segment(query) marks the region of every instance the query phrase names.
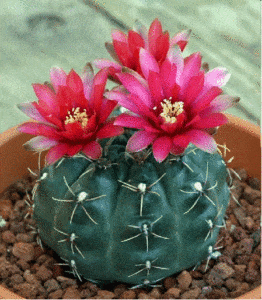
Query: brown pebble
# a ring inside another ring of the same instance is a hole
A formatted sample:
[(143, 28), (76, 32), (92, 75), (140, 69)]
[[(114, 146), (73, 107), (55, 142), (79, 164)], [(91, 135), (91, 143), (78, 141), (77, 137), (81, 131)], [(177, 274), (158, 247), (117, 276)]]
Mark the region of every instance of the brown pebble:
[(245, 221), (247, 216), (245, 210), (241, 207), (237, 207), (233, 209), (234, 214), (238, 221), (241, 225), (243, 228), (245, 225)]
[(194, 279), (192, 281), (191, 287), (192, 285), (192, 288), (198, 287), (203, 288), (205, 285), (206, 284), (204, 280), (200, 279), (202, 280), (198, 280)]
[(236, 290), (240, 283), (241, 282), (234, 280), (236, 279), (230, 278), (229, 278), (225, 281), (225, 285), (230, 291), (235, 290)]
[(173, 288), (175, 287), (168, 289), (166, 293), (164, 293), (175, 298), (179, 298), (179, 297), (181, 293), (181, 289), (177, 288)]
[(224, 281), (221, 277), (219, 273), (215, 270), (213, 269), (211, 269), (210, 273), (207, 275), (205, 279), (208, 284), (212, 286), (217, 286), (221, 287), (223, 285)]
[(15, 243), (16, 239), (15, 235), (9, 230), (7, 230), (2, 233), (2, 238), (3, 242), (8, 243)]
[(0, 214), (4, 220), (8, 220), (11, 213), (12, 208), (12, 204), (11, 200), (5, 199), (4, 199), (0, 201)]
[(242, 227), (239, 226), (235, 228), (232, 232), (232, 236), (236, 241), (240, 241), (244, 239), (244, 238), (248, 238), (248, 236), (245, 231), (244, 231)]
[(259, 190), (260, 192), (261, 188), (261, 181), (257, 178), (249, 178), (248, 180), (248, 184), (250, 185), (252, 189)]
[(236, 291), (234, 291), (229, 293), (230, 298), (234, 298), (238, 297), (242, 295), (248, 291), (249, 291), (249, 284), (246, 282), (244, 282), (240, 284)]
[(197, 299), (201, 292), (201, 289), (198, 287), (195, 288), (185, 292), (181, 295), (181, 299)]
[(175, 283), (175, 279), (171, 277), (167, 277), (166, 279), (165, 277), (163, 284), (164, 286), (167, 290), (173, 287), (174, 287)]
[(158, 299), (161, 298), (162, 293), (161, 292), (159, 288), (158, 287), (154, 287), (150, 293), (150, 297), (151, 295), (154, 299)]
[(23, 276), (25, 280), (29, 283), (35, 284), (33, 283), (39, 283), (39, 282), (35, 275), (30, 272), (30, 270), (25, 270)]
[(125, 291), (121, 294), (119, 299), (134, 299), (136, 298), (136, 294), (135, 291), (131, 290), (127, 290)]
[(15, 290), (17, 291), (19, 295), (27, 299), (35, 299), (37, 295), (38, 291), (38, 290), (36, 286), (28, 283), (22, 283), (15, 286)]
[(30, 243), (34, 241), (34, 237), (35, 236), (24, 233), (18, 233), (16, 236), (16, 240), (17, 242), (21, 242)]
[(190, 285), (192, 282), (192, 278), (189, 272), (185, 270), (183, 271), (178, 275), (177, 279), (179, 286), (179, 288), (183, 291), (187, 289)]
[(20, 242), (18, 242), (14, 244), (12, 251), (14, 256), (15, 256), (28, 262), (34, 259), (34, 247), (32, 244)]
[(217, 288), (213, 289), (209, 294), (208, 292), (208, 298), (213, 299), (226, 299), (227, 297), (227, 292), (225, 291), (221, 288), (222, 289), (215, 289)]
[(246, 274), (245, 273), (245, 278), (246, 282), (251, 283), (252, 283), (260, 279), (260, 273), (254, 269), (249, 269), (248, 267)]
[(112, 292), (105, 290), (98, 290), (97, 297), (98, 295), (99, 299), (113, 299), (115, 296), (116, 295)]
[(234, 272), (235, 273), (234, 269), (230, 267), (230, 266), (225, 263), (222, 262), (215, 265), (216, 266), (212, 269), (216, 271), (216, 273), (220, 275), (220, 276), (223, 280), (233, 276)]
[(55, 291), (59, 289), (60, 289), (60, 285), (59, 284), (56, 280), (52, 278), (52, 279), (47, 280), (44, 284), (44, 286), (47, 290), (48, 293)]
[(11, 276), (10, 279), (13, 286), (14, 286), (16, 285), (24, 282), (24, 278), (19, 274), (15, 274)]
[(16, 262), (16, 263), (21, 269), (25, 271), (25, 270), (30, 269), (30, 266), (28, 262), (23, 259), (21, 259)]
[(117, 297), (118, 297), (124, 292), (128, 289), (127, 288), (125, 284), (121, 284), (117, 285), (114, 289), (114, 293), (116, 296)]
[(88, 299), (92, 297), (93, 295), (93, 293), (88, 289), (84, 289), (80, 292), (81, 298), (86, 299)]
[(62, 298), (65, 299), (80, 299), (81, 297), (80, 293), (75, 287), (71, 286), (69, 287), (67, 287), (64, 294)]
[(238, 246), (236, 250), (236, 254), (239, 255), (249, 255), (251, 254), (254, 242), (255, 241), (251, 238), (246, 238), (240, 241)]
[(68, 286), (77, 285), (77, 283), (75, 279), (68, 278), (63, 276), (59, 276), (56, 278), (58, 282), (60, 282), (62, 289), (64, 289), (68, 287)]
[(201, 272), (197, 271), (190, 271), (190, 273), (192, 277), (192, 278), (196, 279), (200, 279), (203, 278), (203, 274)]
[(144, 292), (140, 292), (137, 297), (137, 299), (150, 299), (149, 295), (148, 294)]
[(261, 192), (257, 190), (252, 189), (250, 186), (246, 186), (243, 192), (243, 196), (252, 206), (256, 200), (257, 199), (261, 199)]
[(250, 217), (248, 216), (246, 219), (245, 224), (245, 228), (246, 228), (251, 231), (254, 227), (255, 225), (255, 224), (254, 220)]
[(36, 277), (40, 280), (45, 281), (52, 278), (52, 274), (53, 275), (51, 270), (47, 269), (43, 264), (42, 267), (41, 265), (36, 273)]
[(235, 257), (235, 263), (239, 265), (243, 265), (241, 264), (247, 265), (250, 260), (250, 255), (239, 255)]
[[(61, 299), (63, 294), (63, 290), (59, 289), (60, 290), (57, 290), (53, 292), (49, 293), (48, 298), (49, 299)], [(86, 297), (82, 297), (87, 299), (89, 298)]]

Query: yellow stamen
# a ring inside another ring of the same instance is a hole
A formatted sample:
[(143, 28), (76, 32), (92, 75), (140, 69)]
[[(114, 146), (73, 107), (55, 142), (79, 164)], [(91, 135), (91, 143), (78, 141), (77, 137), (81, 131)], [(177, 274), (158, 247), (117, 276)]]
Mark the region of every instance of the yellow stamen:
[(173, 98), (169, 98), (169, 100), (165, 98), (161, 104), (161, 105), (163, 109), (162, 113), (159, 115), (164, 118), (165, 122), (170, 123), (174, 123), (178, 120), (177, 119), (176, 117), (184, 111), (183, 108), (184, 103), (181, 101), (173, 103), (172, 104), (170, 100)]
[(68, 111), (68, 116), (66, 116), (65, 124), (79, 122), (83, 128), (87, 125), (88, 121), (88, 116), (86, 112), (86, 109), (83, 110), (83, 112), (80, 112), (80, 107), (76, 107), (78, 108), (72, 108), (72, 111)]

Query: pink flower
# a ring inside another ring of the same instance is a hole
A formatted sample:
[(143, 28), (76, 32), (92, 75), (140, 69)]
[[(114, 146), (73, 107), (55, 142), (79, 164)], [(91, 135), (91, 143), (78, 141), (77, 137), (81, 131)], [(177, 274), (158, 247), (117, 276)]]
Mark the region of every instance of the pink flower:
[(137, 23), (137, 31), (130, 30), (127, 35), (119, 30), (112, 30), (112, 37), (113, 43), (106, 43), (106, 47), (111, 56), (117, 62), (111, 62), (110, 60), (102, 59), (98, 59), (93, 62), (95, 66), (100, 69), (107, 67), (110, 67), (112, 77), (116, 79), (115, 73), (120, 72), (123, 66), (131, 69), (143, 76), (139, 60), (139, 52), (141, 48), (148, 50), (155, 59), (160, 67), (166, 58), (168, 50), (175, 45), (179, 45), (181, 51), (183, 51), (188, 42), (191, 30), (186, 30), (176, 34), (171, 40), (169, 37), (169, 32), (167, 31), (163, 32), (161, 22), (157, 19), (155, 19), (150, 26), (149, 31), (142, 25)]
[(65, 155), (72, 156), (81, 151), (87, 156), (92, 159), (98, 159), (102, 154), (102, 150), (100, 145), (97, 140), (123, 134), (123, 128), (112, 124), (114, 120), (107, 120), (117, 103), (116, 101), (110, 101), (103, 97), (108, 74), (106, 69), (99, 71), (95, 76), (91, 67), (88, 64), (81, 78), (73, 69), (68, 75), (61, 68), (52, 68), (50, 74), (51, 82), (52, 86), (39, 84), (34, 84), (33, 87), (39, 101), (19, 104), (18, 107), (24, 113), (38, 122), (26, 122), (19, 127), (19, 131), (38, 136), (25, 143), (32, 150), (40, 151), (49, 149), (46, 159), (48, 164), (52, 164)]
[(152, 144), (153, 154), (157, 162), (162, 162), (170, 153), (178, 155), (183, 153), (190, 142), (202, 150), (212, 153), (216, 151), (216, 143), (208, 130), (226, 123), (228, 119), (221, 112), (232, 106), (237, 99), (227, 95), (222, 95), (221, 87), (225, 85), (230, 76), (226, 69), (218, 67), (205, 74), (201, 67), (201, 57), (199, 52), (195, 53), (184, 59), (180, 49), (176, 46), (169, 50), (166, 58), (161, 66), (150, 52), (141, 48), (139, 58), (143, 77), (133, 73), (125, 72), (116, 75), (129, 93), (118, 91), (110, 91), (105, 94), (108, 99), (117, 100), (120, 105), (132, 112), (120, 114), (114, 123), (116, 125), (139, 129), (129, 140), (127, 146), (127, 151), (134, 152), (142, 150)]

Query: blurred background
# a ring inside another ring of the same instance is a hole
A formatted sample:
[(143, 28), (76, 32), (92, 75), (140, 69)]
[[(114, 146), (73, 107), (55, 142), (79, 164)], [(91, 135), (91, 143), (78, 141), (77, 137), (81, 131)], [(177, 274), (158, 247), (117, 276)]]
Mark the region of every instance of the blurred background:
[(1, 54), (0, 75), (0, 132), (29, 119), (16, 108), (16, 104), (24, 102), (37, 100), (32, 87), (31, 83), (42, 83), (49, 80), (49, 69), (54, 66), (62, 67), (67, 73), (73, 67), (77, 72), (81, 72), (86, 62), (99, 58), (110, 58), (104, 46), (105, 41), (111, 41), (111, 30), (115, 28), (125, 31), (132, 29), (136, 18), (148, 27), (156, 17), (161, 21), (164, 30), (168, 30), (171, 36), (184, 29), (192, 29), (191, 37), (184, 54), (188, 55), (193, 52), (201, 51), (203, 58), (203, 62), (208, 62), (210, 69), (220, 66), (226, 67), (232, 75), (224, 90), (228, 94), (241, 97), (241, 101), (237, 106), (226, 111), (249, 121), (259, 125), (261, 112), (260, 87), (261, 76), (260, 67), (261, 32), (260, 27), (260, 1), (255, 0), (123, 0), (1, 0), (0, 5)]

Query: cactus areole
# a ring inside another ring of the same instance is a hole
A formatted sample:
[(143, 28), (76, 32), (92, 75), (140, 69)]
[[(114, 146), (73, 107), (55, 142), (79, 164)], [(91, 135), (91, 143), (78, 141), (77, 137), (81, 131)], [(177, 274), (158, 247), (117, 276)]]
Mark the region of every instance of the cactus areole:
[[(216, 242), (220, 227), (225, 226), (224, 215), (230, 199), (230, 189), (227, 183), (227, 174), (232, 179), (213, 136), (217, 128), (228, 121), (223, 112), (240, 99), (224, 94), (222, 88), (230, 78), (228, 71), (221, 66), (209, 71), (202, 67), (200, 51), (184, 58), (182, 52), (189, 40), (190, 31), (180, 32), (170, 40), (168, 32), (163, 32), (161, 23), (156, 18), (147, 31), (143, 25), (137, 24), (137, 30), (126, 34), (117, 30), (112, 33), (113, 43), (106, 46), (116, 62), (101, 59), (93, 62), (100, 70), (95, 74), (91, 63), (87, 63), (81, 76), (72, 69), (68, 74), (60, 68), (51, 68), (50, 83), (32, 85), (39, 101), (19, 104), (17, 108), (38, 122), (26, 122), (19, 127), (19, 131), (36, 135), (24, 145), (37, 153), (47, 149), (46, 165), (42, 170), (33, 191), (33, 216), (36, 221), (39, 238), (58, 253), (74, 275), (101, 284), (115, 281), (129, 283), (137, 287), (146, 285), (151, 286), (165, 277), (195, 266), (206, 259), (206, 269), (210, 259), (220, 256)], [(105, 90), (108, 77), (119, 84), (111, 90)]]
[(169, 156), (164, 163), (158, 163), (148, 151), (143, 151), (139, 155), (125, 156), (125, 134), (121, 138), (117, 137), (109, 147), (107, 155), (97, 162), (91, 162), (85, 157), (80, 155), (70, 158), (63, 158), (55, 164), (47, 167), (42, 170), (34, 198), (35, 208), (34, 213), (41, 239), (56, 251), (77, 276), (81, 275), (86, 279), (101, 283), (116, 281), (129, 283), (137, 285), (154, 283), (161, 279), (183, 270), (194, 266), (211, 255), (220, 228), (223, 224), (223, 217), (229, 201), (229, 190), (226, 180), (226, 167), (222, 158), (218, 153), (210, 154), (190, 145), (183, 156)]

